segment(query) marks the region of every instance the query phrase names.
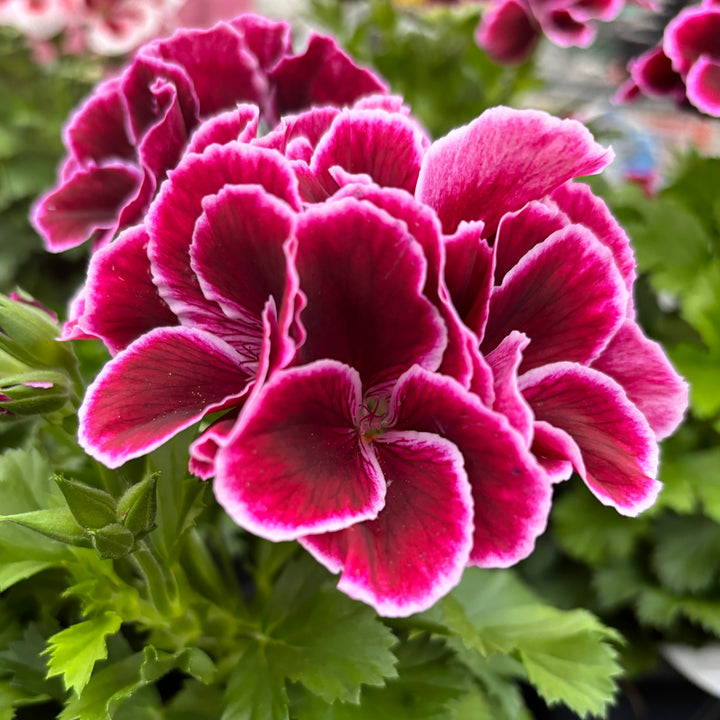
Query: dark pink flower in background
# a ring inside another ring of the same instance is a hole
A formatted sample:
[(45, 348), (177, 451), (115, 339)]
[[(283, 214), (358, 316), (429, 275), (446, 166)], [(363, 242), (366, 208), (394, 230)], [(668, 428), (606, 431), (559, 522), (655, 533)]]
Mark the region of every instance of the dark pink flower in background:
[(493, 0), (484, 13), (476, 32), (477, 43), (495, 62), (505, 64), (521, 63), (529, 58), (541, 37), (545, 36), (554, 44), (561, 47), (587, 47), (595, 41), (597, 21), (607, 22), (614, 19), (623, 7), (625, 0), (516, 0)]
[[(634, 319), (632, 292), (636, 269), (627, 238), (602, 201), (572, 179), (600, 171), (613, 158), (581, 124), (536, 111), (496, 108), (433, 143), (397, 97), (379, 93), (380, 82), (350, 65), (350, 85), (333, 90), (348, 61), (326, 38), (312, 43), (303, 57), (287, 53), (285, 28), (246, 18), (213, 30), (235, 47), (237, 28), (246, 27), (240, 70), (204, 60), (196, 33), (181, 33), (164, 45), (153, 43), (119, 79), (108, 81), (71, 122), (67, 133), (78, 155), (66, 163), (65, 178), (89, 177), (116, 229), (121, 212), (137, 221), (92, 255), (86, 284), (75, 303), (68, 334), (101, 338), (113, 356), (89, 388), (80, 413), (80, 442), (90, 454), (112, 467), (146, 453), (211, 413), (220, 413), (191, 445), (190, 470), (213, 483), (218, 500), (239, 526), (270, 540), (298, 539), (330, 571), (341, 573), (339, 588), (388, 616), (406, 615), (428, 607), (457, 583), (465, 566), (506, 567), (529, 555), (547, 520), (553, 483), (577, 473), (600, 500), (631, 516), (652, 504), (656, 495), (657, 441), (678, 426), (688, 393), (658, 345), (645, 338)], [(126, 120), (133, 136), (107, 133), (120, 160), (89, 162), (98, 143), (86, 127), (118, 129)], [(130, 115), (118, 115), (114, 93), (132, 87), (139, 98), (165, 98), (161, 116), (139, 103)], [(146, 197), (113, 207), (114, 177), (150, 182)], [(229, 104), (217, 76), (246, 78)], [(184, 58), (184, 65), (166, 60), (160, 48)]]
[(630, 101), (641, 94), (651, 97), (668, 97), (679, 104), (689, 103), (702, 112), (720, 118), (720, 5), (711, 0), (707, 0), (701, 6), (683, 9), (667, 26), (661, 43), (647, 51), (629, 63), (630, 78), (622, 85), (615, 97), (618, 102)]

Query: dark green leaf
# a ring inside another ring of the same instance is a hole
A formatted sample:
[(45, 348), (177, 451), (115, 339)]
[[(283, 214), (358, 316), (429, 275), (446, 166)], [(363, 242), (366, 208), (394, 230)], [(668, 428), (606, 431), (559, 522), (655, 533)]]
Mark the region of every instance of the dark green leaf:
[(116, 518), (116, 506), (115, 501), (111, 495), (103, 490), (60, 476), (56, 476), (55, 480), (63, 494), (70, 510), (80, 526), (87, 529), (98, 529), (114, 522)]

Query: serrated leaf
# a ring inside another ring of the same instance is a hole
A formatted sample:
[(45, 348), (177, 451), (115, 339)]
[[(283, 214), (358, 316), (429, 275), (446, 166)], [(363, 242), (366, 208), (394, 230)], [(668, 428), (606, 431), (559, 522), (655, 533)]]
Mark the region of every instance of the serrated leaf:
[(287, 720), (288, 714), (284, 673), (277, 668), (272, 657), (268, 657), (266, 646), (252, 642), (246, 642), (244, 651), (234, 667), (229, 679), (226, 693), (225, 708), (220, 720)]
[(363, 689), (359, 704), (327, 703), (309, 694), (302, 696), (299, 703), (292, 708), (300, 720), (364, 720), (369, 717), (375, 720), (394, 720), (401, 718), (408, 720), (450, 720), (453, 716), (453, 710), (450, 703), (464, 697), (470, 691), (470, 676), (467, 668), (457, 660), (454, 653), (442, 642), (425, 636), (418, 636), (399, 645), (396, 650), (398, 657), (398, 678), (389, 679), (384, 688), (368, 687)]
[(116, 662), (112, 662), (94, 674), (80, 695), (73, 698), (59, 715), (58, 720), (110, 720), (119, 706), (140, 690), (150, 685), (173, 669), (179, 669), (198, 677), (203, 682), (211, 680), (214, 675), (214, 665), (207, 655), (197, 648), (187, 648), (174, 654), (158, 650), (148, 645), (143, 652), (134, 653)]
[(555, 536), (562, 547), (570, 556), (591, 564), (628, 557), (633, 551), (638, 538), (642, 537), (647, 530), (650, 521), (648, 517), (630, 518), (621, 515), (614, 510), (599, 503), (583, 485), (575, 488), (567, 488), (565, 492), (553, 501), (552, 520)]
[(121, 617), (113, 612), (106, 612), (101, 615), (73, 625), (52, 636), (44, 653), (50, 655), (48, 662), (48, 677), (61, 676), (66, 688), (80, 694), (89, 681), (96, 662), (107, 658), (106, 636), (116, 633), (119, 629), (122, 621)]
[(495, 652), (516, 655), (524, 665), (529, 679), (548, 703), (563, 702), (581, 716), (602, 713), (616, 691), (614, 678), (620, 673), (616, 650), (611, 643), (620, 639), (617, 633), (601, 624), (597, 618), (583, 610), (564, 611), (542, 604), (510, 571), (485, 571), (470, 567), (465, 573), (462, 582), (439, 605), (448, 627), (459, 635), (468, 647), (484, 654)]
[(654, 546), (652, 552), (652, 565), (663, 585), (673, 591), (681, 593), (696, 593), (710, 587), (720, 577), (720, 525), (709, 519), (699, 516), (677, 516), (668, 514), (659, 519), (653, 529)]
[(272, 646), (267, 649), (276, 656), (276, 665), (289, 679), (303, 683), (307, 688), (327, 701), (357, 702), (362, 685), (383, 685), (385, 678), (395, 677), (395, 657), (390, 649), (396, 641), (394, 636), (368, 606), (350, 599), (332, 587), (325, 586), (318, 589), (316, 579), (327, 579), (327, 573), (306, 555), (297, 560), (289, 562), (277, 582), (274, 595), (269, 604), (274, 613), (267, 618), (266, 626), (271, 629)]
[[(700, 501), (704, 513), (720, 524), (720, 447), (714, 447), (708, 449), (691, 452), (685, 451), (673, 456), (665, 457), (663, 463), (661, 471), (661, 479), (668, 484), (676, 484), (685, 483), (690, 487), (695, 498)], [(695, 510), (695, 504), (686, 511)]]

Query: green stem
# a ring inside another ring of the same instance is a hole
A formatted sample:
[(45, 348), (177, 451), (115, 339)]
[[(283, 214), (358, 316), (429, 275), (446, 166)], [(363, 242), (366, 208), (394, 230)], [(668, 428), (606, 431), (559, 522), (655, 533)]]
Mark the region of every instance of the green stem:
[(137, 549), (130, 555), (145, 581), (150, 600), (160, 615), (166, 618), (171, 618), (179, 615), (180, 605), (177, 582), (173, 575), (158, 560), (145, 542), (141, 541)]

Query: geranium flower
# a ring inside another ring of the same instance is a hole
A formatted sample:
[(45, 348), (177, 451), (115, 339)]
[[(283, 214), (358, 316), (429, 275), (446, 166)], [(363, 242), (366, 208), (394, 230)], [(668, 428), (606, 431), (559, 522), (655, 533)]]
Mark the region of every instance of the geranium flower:
[(587, 47), (593, 43), (596, 35), (595, 21), (609, 21), (615, 18), (623, 7), (623, 0), (594, 0), (590, 2), (582, 0), (494, 0), (486, 10), (476, 32), (477, 44), (497, 63), (521, 63), (529, 58), (541, 36), (545, 35), (551, 42), (561, 47)]
[(711, 0), (707, 0), (701, 6), (683, 9), (667, 26), (661, 43), (631, 61), (628, 66), (630, 77), (621, 87), (615, 97), (618, 102), (632, 100), (640, 94), (656, 97), (669, 97), (679, 104), (690, 103), (700, 111), (720, 118), (720, 6)]
[(316, 103), (345, 105), (368, 93), (385, 92), (384, 84), (369, 71), (356, 67), (328, 36), (313, 35), (303, 55), (292, 54), (289, 25), (250, 15), (245, 15), (207, 30), (180, 30), (169, 39), (154, 41), (143, 47), (119, 76), (103, 81), (73, 116), (65, 129), (65, 142), (69, 152), (60, 169), (58, 186), (40, 199), (33, 212), (33, 223), (50, 251), (60, 251), (79, 245), (92, 237), (100, 245), (141, 219), (169, 169), (177, 164), (200, 121), (235, 108), (241, 102), (253, 102), (260, 111), (249, 123), (265, 122), (273, 126), (281, 114), (298, 110)]
[[(405, 615), (426, 608), (457, 582), (466, 564), (505, 567), (528, 555), (547, 520), (552, 483), (577, 471), (600, 500), (632, 515), (655, 498), (656, 440), (676, 427), (686, 403), (686, 389), (659, 349), (638, 331), (631, 302), (635, 264), (625, 236), (601, 201), (571, 179), (599, 171), (613, 157), (579, 124), (537, 112), (497, 108), (433, 143), (394, 96), (369, 95), (341, 109), (330, 102), (284, 116), (268, 133), (258, 136), (259, 118), (272, 115), (251, 102), (221, 108), (198, 124), (139, 225), (125, 230), (91, 258), (87, 284), (76, 305), (72, 331), (102, 338), (114, 356), (91, 385), (80, 412), (80, 441), (90, 454), (113, 467), (147, 452), (214, 411), (221, 414), (191, 445), (191, 471), (213, 480), (216, 497), (240, 526), (271, 540), (297, 539), (332, 572), (341, 572), (340, 588), (386, 615)], [(296, 63), (274, 65), (278, 106), (300, 107), (327, 91), (319, 75), (299, 76)], [(158, 144), (169, 126), (158, 125)]]

